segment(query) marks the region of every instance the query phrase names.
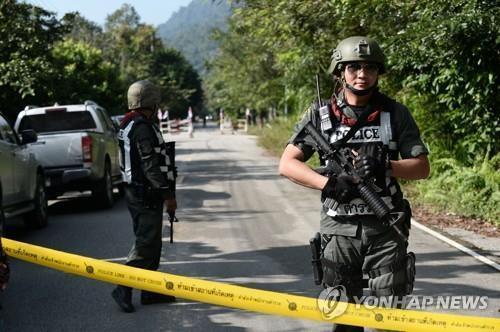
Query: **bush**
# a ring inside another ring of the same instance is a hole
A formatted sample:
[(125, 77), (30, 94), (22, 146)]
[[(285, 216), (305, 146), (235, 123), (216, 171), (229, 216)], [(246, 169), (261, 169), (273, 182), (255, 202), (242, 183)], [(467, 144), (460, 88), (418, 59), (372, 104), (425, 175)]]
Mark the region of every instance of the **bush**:
[(475, 164), (471, 167), (462, 165), (456, 160), (452, 158), (440, 158), (434, 159), (431, 154), (432, 175), (427, 181), (420, 181), (416, 183), (417, 194), (416, 199), (423, 202), (432, 204), (439, 209), (459, 214), (468, 217), (475, 217), (484, 219), (500, 227), (500, 174), (498, 170), (500, 167), (500, 153), (490, 159), (487, 155), (484, 159), (477, 158)]

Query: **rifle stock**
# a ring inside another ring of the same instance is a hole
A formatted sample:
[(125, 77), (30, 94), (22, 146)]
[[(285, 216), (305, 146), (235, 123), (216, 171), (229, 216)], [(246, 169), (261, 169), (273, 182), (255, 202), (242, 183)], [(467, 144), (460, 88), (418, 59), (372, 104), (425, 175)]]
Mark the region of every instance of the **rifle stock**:
[[(172, 142), (166, 142), (167, 151), (168, 155), (171, 165), (169, 165), (169, 167), (173, 173), (173, 180), (169, 180), (169, 184), (173, 189), (174, 195), (175, 197), (176, 187), (177, 170), (175, 162), (175, 141), (170, 141)], [(176, 216), (175, 215), (175, 211), (173, 212), (168, 212), (170, 225), (170, 243), (173, 243), (174, 229), (174, 222), (178, 222), (178, 220)]]

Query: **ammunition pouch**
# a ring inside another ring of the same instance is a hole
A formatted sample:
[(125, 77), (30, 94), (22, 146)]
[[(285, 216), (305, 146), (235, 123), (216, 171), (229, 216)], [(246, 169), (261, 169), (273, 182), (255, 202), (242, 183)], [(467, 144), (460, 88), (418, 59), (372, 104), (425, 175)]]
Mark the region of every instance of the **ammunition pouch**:
[(132, 193), (137, 200), (141, 202), (144, 207), (148, 209), (154, 209), (158, 208), (164, 204), (163, 193), (161, 189), (152, 188), (152, 186), (133, 183), (129, 187)]
[(152, 188), (153, 187), (146, 186), (144, 190), (143, 196), (144, 198), (144, 206), (147, 208), (155, 209), (163, 205), (164, 201), (163, 198), (163, 194), (161, 190)]

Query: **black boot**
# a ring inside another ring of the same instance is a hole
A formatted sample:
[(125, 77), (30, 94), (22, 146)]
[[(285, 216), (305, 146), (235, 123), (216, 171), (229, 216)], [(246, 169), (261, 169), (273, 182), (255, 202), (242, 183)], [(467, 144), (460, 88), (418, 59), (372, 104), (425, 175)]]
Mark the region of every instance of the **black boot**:
[(118, 285), (112, 292), (112, 296), (113, 298), (123, 311), (127, 313), (130, 313), (135, 311), (135, 309), (131, 302), (132, 293), (132, 289), (128, 287)]
[(176, 298), (173, 296), (155, 293), (143, 290), (141, 293), (141, 304), (145, 305), (161, 303), (170, 303), (175, 302)]

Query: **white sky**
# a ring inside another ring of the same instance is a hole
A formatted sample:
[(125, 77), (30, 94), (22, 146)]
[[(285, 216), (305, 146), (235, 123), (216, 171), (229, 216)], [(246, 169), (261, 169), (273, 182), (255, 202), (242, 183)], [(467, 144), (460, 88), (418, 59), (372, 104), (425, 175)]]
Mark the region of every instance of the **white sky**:
[(107, 16), (122, 6), (122, 4), (127, 3), (133, 6), (141, 18), (141, 22), (156, 26), (167, 21), (173, 13), (182, 7), (189, 4), (192, 0), (127, 0), (83, 0), (79, 1), (65, 0), (23, 0), (24, 2), (33, 4), (56, 13), (60, 19), (66, 12), (77, 11), (87, 19), (96, 23), (103, 25)]

